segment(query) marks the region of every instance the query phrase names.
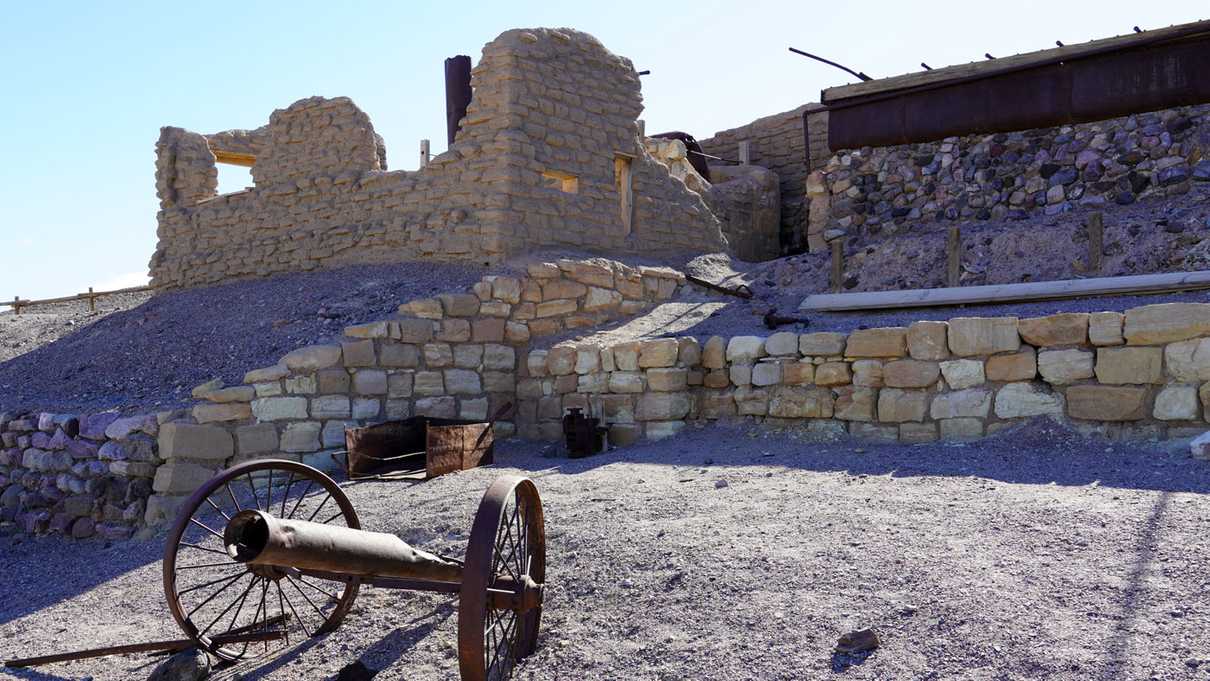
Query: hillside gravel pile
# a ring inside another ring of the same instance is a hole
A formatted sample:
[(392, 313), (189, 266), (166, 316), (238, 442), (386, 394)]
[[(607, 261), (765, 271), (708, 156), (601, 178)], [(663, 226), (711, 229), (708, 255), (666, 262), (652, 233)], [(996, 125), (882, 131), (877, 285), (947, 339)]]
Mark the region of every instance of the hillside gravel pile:
[[(158, 294), (131, 308), (115, 311), (82, 328), (0, 364), (0, 410), (39, 409), (88, 412), (116, 408), (124, 411), (166, 409), (186, 404), (192, 387), (216, 377), (237, 385), (247, 370), (276, 363), (289, 350), (339, 336), (347, 325), (380, 319), (396, 312), (399, 304), (410, 299), (470, 286), (486, 272), (480, 267), (433, 263), (404, 263), (388, 265), (351, 267), (241, 281), (223, 285)], [(2, 336), (25, 326), (25, 320), (0, 322)], [(24, 336), (47, 339), (36, 331), (23, 331)]]
[[(686, 430), (682, 436), (576, 461), (541, 457), (542, 444), (502, 442), (495, 465), (414, 485), (376, 482), (345, 485), (365, 528), (393, 532), (426, 549), (460, 556), (479, 497), (494, 477), (516, 471), (534, 477), (542, 495), (548, 527), (548, 588), (538, 652), (515, 675), (524, 681), (615, 679), (628, 681), (866, 679), (1205, 679), (1210, 673), (1210, 547), (1204, 536), (1210, 516), (1210, 466), (1157, 446), (1086, 440), (1042, 422), (974, 444), (870, 445), (822, 440), (801, 430), (781, 432), (732, 424)], [(0, 546), (0, 652), (7, 656), (178, 635), (162, 601), (158, 540), (114, 544), (8, 537)], [(325, 679), (358, 662), (382, 680), (436, 681), (457, 678), (455, 611), (449, 597), (364, 589), (342, 629), (276, 656), (215, 674), (218, 679)], [(30, 678), (141, 679), (152, 669), (147, 657), (131, 656), (55, 665)], [(872, 654), (837, 654), (840, 635), (872, 626), (882, 643)]]

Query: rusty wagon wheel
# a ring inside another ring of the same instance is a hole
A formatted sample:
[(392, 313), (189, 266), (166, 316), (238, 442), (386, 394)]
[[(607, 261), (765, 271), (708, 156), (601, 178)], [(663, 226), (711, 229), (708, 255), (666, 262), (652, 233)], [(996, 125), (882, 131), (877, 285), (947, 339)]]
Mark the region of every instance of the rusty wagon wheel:
[[(359, 520), (348, 498), (335, 481), (315, 468), (294, 461), (265, 459), (240, 464), (223, 471), (196, 490), (183, 505), (166, 544), (163, 565), (164, 587), (169, 607), (177, 623), (197, 645), (220, 660), (231, 661), (262, 652), (336, 629), (350, 608), (359, 590), (360, 579), (338, 582), (303, 576), (291, 570), (237, 562), (228, 552), (222, 535), (228, 521), (243, 509), (256, 509), (280, 518), (293, 518), (360, 529)], [(281, 632), (280, 638), (262, 643), (228, 643), (214, 638), (228, 632), (250, 633)]]
[(460, 672), (463, 681), (500, 681), (509, 678), (517, 661), (532, 653), (536, 646), (541, 614), (542, 585), (545, 580), (545, 539), (543, 510), (536, 486), (529, 479), (518, 476), (506, 476), (496, 480), (484, 494), (473, 522), (463, 573), (458, 614), (458, 640)]

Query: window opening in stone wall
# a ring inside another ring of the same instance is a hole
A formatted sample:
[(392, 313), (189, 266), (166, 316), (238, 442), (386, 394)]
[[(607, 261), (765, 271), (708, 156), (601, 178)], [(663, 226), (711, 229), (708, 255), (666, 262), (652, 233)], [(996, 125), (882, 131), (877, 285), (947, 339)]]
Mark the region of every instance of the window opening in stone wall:
[(554, 189), (565, 193), (574, 194), (578, 194), (578, 180), (577, 176), (561, 171), (551, 170), (542, 171), (542, 187), (550, 189)]
[(255, 186), (251, 173), (252, 166), (255, 162), (255, 156), (243, 153), (220, 151), (214, 151), (218, 176), (218, 194), (226, 194), (245, 190)]

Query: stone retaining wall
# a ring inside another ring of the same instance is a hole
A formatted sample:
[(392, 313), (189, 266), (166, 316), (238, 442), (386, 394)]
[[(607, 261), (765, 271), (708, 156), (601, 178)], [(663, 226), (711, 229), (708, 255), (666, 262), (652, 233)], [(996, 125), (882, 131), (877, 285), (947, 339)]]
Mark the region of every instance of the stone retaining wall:
[(46, 413), (14, 414), (0, 413), (0, 523), (14, 523), (19, 530), (29, 533), (53, 533), (83, 538), (95, 535), (110, 539), (128, 538), (143, 521), (160, 460), (157, 441), (161, 423), (175, 415), (170, 413), (121, 417), (114, 412), (83, 416)]
[[(635, 122), (642, 108), (639, 79), (630, 61), (611, 53), (592, 36), (569, 30), (509, 30), (487, 45), (471, 76), (474, 96), (454, 145), (418, 172), (386, 171), (385, 151), (367, 115), (346, 98), (309, 97), (273, 114), (265, 128), (207, 136), (177, 128), (163, 128), (157, 147), (158, 247), (150, 262), (152, 282), (158, 289), (206, 284), (236, 278), (349, 264), (427, 259), (491, 263), (539, 248), (571, 247), (600, 253), (685, 254), (726, 249), (719, 222), (703, 199), (646, 152)], [(215, 150), (254, 155), (252, 189), (218, 196)]]
[(937, 142), (841, 151), (831, 156), (823, 167), (811, 173), (805, 185), (809, 206), (807, 234), (811, 251), (825, 249), (828, 236), (890, 234), (921, 228), (930, 223), (960, 220), (1021, 220), (1033, 213), (1059, 214), (1077, 205), (1094, 207), (1130, 203), (1147, 196), (1186, 193), (1192, 180), (1210, 181), (1210, 161), (1202, 158), (1210, 148), (1210, 104), (1126, 116), (1092, 123), (1007, 133), (946, 138)]
[(768, 336), (712, 337), (703, 344), (693, 338), (672, 338), (601, 346), (569, 343), (530, 352), (518, 375), (518, 433), (528, 437), (555, 440), (561, 437), (559, 418), (570, 408), (579, 407), (603, 419), (615, 444), (672, 435), (690, 421), (750, 417), (874, 440), (912, 442), (977, 439), (1023, 419), (1044, 416), (1070, 421), (1082, 430), (1125, 438), (1189, 436), (1204, 431), (1210, 388), (1210, 304), (1147, 305), (1125, 312), (1075, 313), (1036, 318), (958, 318), (842, 333), (778, 333)]
[[(345, 428), (414, 416), (486, 420), (504, 405), (516, 402), (518, 370), (532, 339), (595, 326), (616, 318), (632, 316), (674, 295), (684, 281), (683, 274), (666, 268), (632, 267), (602, 258), (585, 261), (564, 260), (531, 264), (523, 276), (487, 276), (469, 291), (411, 301), (400, 306), (398, 318), (346, 328), (342, 342), (305, 347), (289, 353), (276, 365), (250, 371), (241, 386), (202, 385), (194, 393), (202, 401), (191, 410), (189, 422), (168, 423), (160, 429), (159, 452), (165, 462), (156, 473), (156, 492), (146, 519), (149, 524), (164, 523), (192, 490), (228, 465), (250, 459), (270, 457), (295, 459), (322, 468), (333, 467), (332, 451), (343, 449)], [(495, 425), (498, 436), (507, 437), (516, 432), (513, 418), (509, 415)]]

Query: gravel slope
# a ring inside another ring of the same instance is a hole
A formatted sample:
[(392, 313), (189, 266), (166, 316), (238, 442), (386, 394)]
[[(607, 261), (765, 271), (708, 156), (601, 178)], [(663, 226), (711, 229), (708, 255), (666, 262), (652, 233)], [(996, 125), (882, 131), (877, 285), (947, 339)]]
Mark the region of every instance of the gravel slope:
[[(379, 319), (397, 311), (399, 303), (434, 293), (456, 290), (471, 285), (485, 273), (484, 268), (440, 263), (404, 263), (378, 266), (359, 266), (280, 276), (159, 294), (135, 307), (110, 314), (91, 325), (0, 364), (0, 410), (45, 408), (55, 411), (145, 410), (166, 409), (186, 403), (192, 387), (216, 377), (237, 385), (247, 370), (273, 364), (290, 350), (339, 335), (347, 325)], [(0, 332), (7, 335), (7, 325), (0, 324)]]
[(0, 313), (0, 362), (4, 362), (75, 332), (111, 314), (138, 306), (150, 298), (151, 293), (128, 293), (104, 297), (96, 300), (96, 310), (90, 310), (87, 302), (72, 302), (43, 305), (27, 308), (19, 316), (9, 311)]
[[(878, 446), (813, 440), (800, 430), (784, 433), (735, 425), (688, 430), (680, 437), (577, 461), (540, 457), (541, 445), (513, 441), (502, 445), (497, 465), (416, 485), (371, 482), (347, 487), (365, 527), (395, 532), (428, 549), (461, 553), (478, 498), (492, 478), (518, 469), (536, 478), (546, 507), (549, 550), (548, 593), (539, 650), (517, 674), (518, 679), (734, 680), (745, 679), (1205, 679), (1210, 677), (1210, 502), (1210, 465), (1146, 445), (1085, 441), (1052, 426), (1036, 425), (973, 445)], [(0, 653), (7, 656), (175, 634), (160, 595), (159, 541), (104, 544), (53, 539), (0, 539)], [(456, 679), (456, 617), (442, 597), (366, 589), (342, 629), (274, 660), (223, 672), (216, 678), (323, 679), (358, 659), (384, 679)], [(124, 657), (51, 666), (20, 678), (139, 679), (151, 670), (146, 657)], [(833, 655), (837, 636), (865, 624), (878, 629), (883, 646), (864, 660)]]

